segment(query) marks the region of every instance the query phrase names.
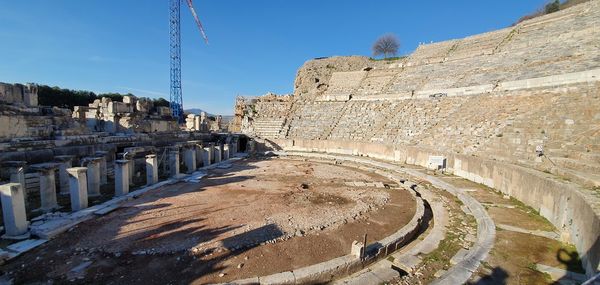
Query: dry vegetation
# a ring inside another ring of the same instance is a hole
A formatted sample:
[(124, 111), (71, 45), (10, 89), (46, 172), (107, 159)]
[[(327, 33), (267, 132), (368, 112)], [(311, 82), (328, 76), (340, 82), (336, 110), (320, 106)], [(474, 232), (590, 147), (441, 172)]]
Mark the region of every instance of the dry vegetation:
[(558, 11), (583, 3), (590, 1), (591, 0), (567, 0), (563, 1), (555, 0), (557, 1), (552, 0), (545, 4), (534, 12), (530, 14), (523, 16), (516, 22), (512, 25), (515, 25), (521, 22)]

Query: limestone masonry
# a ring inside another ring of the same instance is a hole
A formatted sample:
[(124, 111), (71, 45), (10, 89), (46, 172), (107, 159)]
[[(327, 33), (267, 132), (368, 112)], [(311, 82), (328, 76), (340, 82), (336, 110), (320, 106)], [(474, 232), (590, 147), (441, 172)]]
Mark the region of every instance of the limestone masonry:
[(391, 60), (375, 60), (361, 56), (318, 58), (306, 62), (297, 72), (293, 94), (235, 98), (234, 117), (206, 114), (187, 114), (184, 122), (177, 122), (168, 107), (155, 105), (153, 100), (126, 95), (121, 102), (105, 97), (72, 109), (39, 105), (48, 101), (35, 84), (0, 84), (0, 199), (1, 205), (0, 284), (486, 284), (600, 284), (600, 0), (592, 0), (503, 29), (460, 39), (421, 45), (411, 55)]
[[(237, 101), (236, 111), (242, 132), (264, 139), (267, 148), (356, 153), (427, 166), (430, 155), (446, 157), (448, 171), (502, 191), (530, 205), (553, 223), (582, 253), (587, 273), (596, 272), (600, 267), (600, 133), (600, 7), (600, 1), (591, 1), (572, 8), (523, 22), (513, 27), (460, 39), (422, 45), (411, 55), (395, 61), (375, 61), (360, 56), (317, 59), (306, 62), (298, 71), (293, 96), (263, 96), (250, 101)], [(538, 183), (526, 177), (540, 177)]]

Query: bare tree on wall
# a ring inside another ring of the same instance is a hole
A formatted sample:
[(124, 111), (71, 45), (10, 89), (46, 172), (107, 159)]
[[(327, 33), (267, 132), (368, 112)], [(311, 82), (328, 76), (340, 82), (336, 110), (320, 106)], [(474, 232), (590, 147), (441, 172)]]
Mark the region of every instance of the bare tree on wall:
[(372, 47), (373, 55), (378, 56), (382, 55), (386, 58), (391, 55), (396, 55), (400, 46), (400, 43), (397, 37), (393, 34), (387, 34), (378, 38), (375, 42)]

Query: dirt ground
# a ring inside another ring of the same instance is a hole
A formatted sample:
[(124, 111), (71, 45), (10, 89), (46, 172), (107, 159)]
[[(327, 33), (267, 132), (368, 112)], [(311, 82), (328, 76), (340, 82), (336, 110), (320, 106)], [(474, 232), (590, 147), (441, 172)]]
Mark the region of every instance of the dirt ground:
[(32, 283), (41, 282), (94, 284), (201, 284), (226, 281), (275, 273), (320, 262), (349, 253), (352, 241), (361, 239), (368, 232), (369, 242), (380, 239), (394, 232), (410, 221), (415, 211), (415, 204), (411, 195), (403, 190), (365, 186), (348, 186), (350, 182), (379, 182), (394, 186), (387, 178), (366, 171), (320, 162), (285, 160), (274, 158), (261, 160), (249, 159), (233, 164), (231, 168), (213, 170), (199, 183), (179, 183), (163, 187), (128, 203), (123, 207), (105, 216), (83, 223), (44, 245), (4, 265), (0, 269), (17, 283)]
[[(574, 246), (555, 240), (530, 234), (504, 230), (497, 227), (494, 245), (488, 257), (481, 265), (467, 284), (480, 285), (491, 284), (495, 285), (514, 284), (559, 284), (550, 279), (548, 275), (538, 270), (535, 264), (541, 264), (574, 272), (582, 273), (581, 261)], [(390, 284), (429, 284), (434, 278), (437, 270), (446, 270), (452, 265), (448, 262), (461, 246), (466, 230), (466, 234), (476, 234), (476, 224), (473, 217), (462, 213), (459, 201), (448, 193), (431, 187), (427, 182), (421, 182), (422, 186), (428, 187), (442, 199), (449, 214), (448, 232), (435, 251), (423, 257), (423, 261), (419, 266), (416, 274), (401, 277), (394, 280)], [(485, 206), (488, 212), (496, 224), (504, 224), (529, 230), (552, 231), (556, 230), (551, 223), (542, 217), (533, 209), (514, 199), (508, 199), (498, 192), (490, 188), (458, 177), (445, 175), (422, 169), (418, 170), (422, 172), (437, 176), (444, 181), (463, 189)]]
[(475, 274), (484, 277), (479, 284), (554, 284), (547, 275), (537, 270), (536, 263), (542, 264), (579, 273), (583, 271), (580, 259), (573, 246), (551, 239), (534, 235), (498, 229), (498, 224), (504, 224), (529, 230), (552, 231), (556, 230), (552, 224), (540, 215), (533, 209), (514, 199), (507, 199), (500, 193), (488, 187), (466, 180), (454, 177), (441, 177), (444, 181), (464, 189), (469, 189), (469, 194), (485, 205), (489, 214), (497, 225), (496, 239), (490, 255)]

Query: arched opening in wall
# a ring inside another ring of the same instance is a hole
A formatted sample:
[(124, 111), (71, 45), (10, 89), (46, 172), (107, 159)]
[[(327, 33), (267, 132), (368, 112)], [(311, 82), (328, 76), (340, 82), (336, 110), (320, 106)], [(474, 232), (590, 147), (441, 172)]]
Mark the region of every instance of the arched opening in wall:
[(239, 137), (238, 148), (239, 146), (239, 152), (246, 152), (247, 150), (247, 148), (248, 138), (244, 136), (240, 136), (242, 137)]

